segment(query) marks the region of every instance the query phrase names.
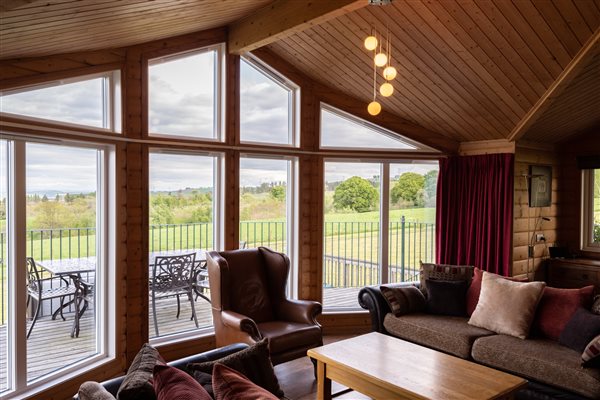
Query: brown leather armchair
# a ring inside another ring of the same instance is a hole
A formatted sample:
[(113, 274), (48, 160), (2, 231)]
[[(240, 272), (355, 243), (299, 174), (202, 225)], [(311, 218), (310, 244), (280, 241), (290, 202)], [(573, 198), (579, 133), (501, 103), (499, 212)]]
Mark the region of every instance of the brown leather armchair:
[(271, 356), (273, 364), (279, 364), (305, 355), (308, 349), (322, 345), (322, 330), (316, 318), (322, 311), (321, 303), (311, 301), (287, 299), (285, 294), (287, 278), (290, 268), (289, 258), (284, 254), (276, 252), (264, 247), (220, 252), (212, 251), (207, 253), (207, 258), (213, 319), (217, 347), (238, 342), (252, 344), (266, 337), (269, 338)]

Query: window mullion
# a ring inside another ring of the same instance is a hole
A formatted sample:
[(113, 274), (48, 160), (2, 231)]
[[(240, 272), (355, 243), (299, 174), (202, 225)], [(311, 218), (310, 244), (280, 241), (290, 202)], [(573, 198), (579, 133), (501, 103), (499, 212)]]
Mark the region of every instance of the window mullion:
[(379, 256), (381, 272), (381, 283), (388, 283), (389, 279), (389, 197), (389, 185), (390, 165), (388, 161), (381, 164), (380, 183), (380, 239), (381, 243)]

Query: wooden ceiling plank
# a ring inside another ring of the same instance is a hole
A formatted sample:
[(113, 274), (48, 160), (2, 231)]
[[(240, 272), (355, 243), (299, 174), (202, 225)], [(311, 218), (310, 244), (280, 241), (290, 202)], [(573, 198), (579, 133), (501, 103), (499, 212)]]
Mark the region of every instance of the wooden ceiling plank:
[(536, 101), (545, 90), (546, 87), (540, 83), (538, 79), (533, 79), (535, 76), (527, 64), (523, 63), (524, 72), (511, 63), (501, 50), (496, 47), (489, 37), (488, 33), (484, 33), (477, 25), (464, 11), (459, 5), (454, 2), (434, 2), (428, 3), (428, 7), (432, 7), (437, 12), (442, 8), (456, 20), (460, 27), (460, 39), (467, 41), (467, 34), (470, 39), (481, 51), (484, 55), (490, 59), (493, 65), (513, 81), (512, 84), (520, 88), (524, 96), (531, 104)]
[(491, 137), (485, 139), (496, 139), (501, 138), (501, 133), (506, 129), (510, 129), (511, 124), (510, 121), (515, 117), (508, 107), (500, 102), (496, 99), (492, 100), (487, 95), (471, 78), (466, 72), (468, 69), (458, 61), (455, 55), (447, 53), (448, 49), (443, 52), (444, 45), (441, 49), (437, 43), (432, 42), (422, 30), (422, 22), (418, 27), (414, 20), (421, 20), (412, 13), (408, 12), (405, 14), (402, 12), (409, 11), (406, 7), (402, 7), (396, 10), (400, 16), (401, 14), (404, 22), (399, 28), (403, 30), (405, 35), (412, 39), (416, 54), (421, 58), (428, 58), (427, 64), (431, 66), (435, 66), (436, 73), (442, 73), (445, 78), (450, 80), (446, 82), (456, 81), (455, 84), (446, 83), (455, 89), (464, 91), (463, 97), (470, 100), (471, 105), (476, 109), (480, 107), (484, 107), (485, 111), (480, 111), (480, 115), (486, 115), (493, 116), (504, 129), (496, 129), (498, 137)]
[(598, 25), (600, 18), (600, 0), (593, 1), (583, 0), (576, 0), (575, 5), (585, 20), (590, 30), (594, 31)]
[[(429, 106), (431, 102), (427, 97), (429, 90), (427, 85), (419, 85), (415, 86), (410, 79), (415, 77), (405, 72), (404, 65), (397, 64), (399, 75), (392, 83), (395, 88), (395, 94), (391, 98), (385, 99), (379, 98), (383, 103), (396, 101), (401, 104), (401, 108), (404, 112), (413, 110), (415, 106), (412, 100), (408, 104), (405, 100), (406, 94), (411, 95), (411, 99), (415, 99), (419, 110), (417, 119), (421, 121), (424, 119), (429, 121), (428, 126), (443, 126), (453, 132), (461, 131), (461, 125), (457, 124), (451, 117), (457, 113), (450, 113), (450, 118), (446, 115), (443, 116), (437, 115), (437, 111)], [(326, 43), (335, 43), (337, 37), (343, 36), (347, 40), (346, 45), (349, 43), (353, 48), (354, 53), (358, 48), (360, 53), (364, 53), (365, 56), (360, 58), (362, 62), (359, 67), (356, 63), (352, 63), (353, 71), (357, 73), (351, 78), (354, 82), (365, 81), (364, 71), (367, 69), (372, 69), (371, 57), (361, 46), (363, 38), (356, 34), (362, 30), (347, 18), (341, 21), (339, 19), (312, 29), (318, 34), (321, 30), (327, 37)], [(366, 81), (372, 83), (372, 74), (368, 74)], [(338, 46), (329, 46), (328, 50), (336, 50)], [(384, 82), (378, 71), (379, 83)], [(368, 94), (372, 92), (372, 85), (368, 83), (369, 90)], [(442, 102), (441, 109), (448, 107), (446, 103)], [(395, 63), (400, 62), (400, 58), (395, 58)], [(337, 33), (331, 33), (329, 29), (334, 29)], [(304, 32), (310, 35), (310, 31)], [(394, 49), (391, 54), (395, 54)]]
[[(439, 75), (432, 70), (425, 64), (421, 65), (414, 63), (421, 60), (412, 52), (412, 46), (403, 45), (404, 36), (396, 33), (392, 25), (390, 29), (393, 36), (392, 51), (393, 59), (399, 62), (398, 66), (399, 79), (417, 79), (413, 82), (414, 92), (422, 92), (428, 96), (429, 101), (426, 101), (428, 109), (440, 108), (444, 110), (452, 108), (452, 112), (446, 112), (441, 118), (454, 121), (460, 132), (468, 137), (477, 132), (483, 132), (490, 127), (488, 122), (484, 124), (477, 118), (471, 118), (472, 107), (466, 103), (462, 97), (452, 90), (440, 79)], [(351, 31), (357, 31), (359, 26), (368, 22), (360, 17), (359, 13), (354, 13), (346, 16), (344, 20), (331, 21), (331, 24), (340, 26), (339, 30), (347, 29)], [(436, 88), (435, 94), (430, 88)], [(396, 21), (402, 26), (402, 21)]]
[[(64, 1), (59, 1), (45, 2), (33, 7), (25, 8), (17, 10), (12, 10), (2, 14), (3, 20), (10, 23), (27, 21), (27, 16), (33, 19), (41, 17), (45, 15), (51, 16), (56, 15), (67, 15), (74, 12), (82, 12), (92, 7), (118, 7), (121, 2), (120, 0), (66, 0)], [(123, 2), (141, 2), (145, 0), (123, 0)]]
[(239, 54), (258, 48), (296, 33), (315, 25), (368, 5), (365, 0), (330, 0), (324, 1), (302, 0), (277, 0), (270, 5), (259, 10), (251, 15), (236, 22), (229, 27), (229, 37), (228, 48), (230, 53)]
[[(488, 58), (486, 54), (480, 51), (477, 58), (472, 52), (478, 49), (477, 44), (469, 41), (469, 37), (465, 34), (459, 41), (460, 33), (456, 31), (451, 31), (443, 22), (444, 15), (448, 24), (458, 29), (456, 22), (442, 9), (437, 10), (443, 14), (433, 14), (431, 10), (422, 3), (417, 2), (413, 2), (409, 4), (421, 17), (429, 26), (431, 30), (439, 35), (440, 39), (444, 41), (460, 59), (464, 64), (468, 65), (488, 88), (507, 104), (511, 108), (515, 115), (519, 115), (527, 110), (530, 104), (523, 96), (520, 91), (505, 75), (501, 73), (496, 65)], [(469, 46), (473, 49), (469, 51)], [(464, 43), (465, 39), (469, 42)], [(523, 103), (518, 100), (525, 101)]]
[(514, 128), (508, 138), (509, 140), (516, 141), (523, 137), (527, 130), (542, 114), (552, 103), (556, 98), (567, 86), (585, 66), (586, 62), (589, 62), (590, 57), (595, 57), (598, 53), (600, 45), (600, 26), (575, 56), (571, 62), (548, 89), (546, 92), (521, 120)]
[(540, 13), (557, 36), (559, 41), (563, 44), (567, 52), (572, 56), (573, 58), (581, 46), (581, 44), (566, 22), (555, 7), (552, 2), (545, 0), (531, 0), (536, 8)]
[(555, 76), (557, 76), (568, 64), (571, 61), (572, 57), (559, 40), (555, 33), (535, 7), (530, 1), (518, 1), (513, 3), (513, 5), (519, 12), (524, 20), (530, 25), (531, 29), (535, 31), (545, 45), (545, 46), (559, 65), (560, 69)]
[(577, 38), (580, 44), (585, 43), (592, 33), (595, 28), (591, 29), (583, 17), (579, 12), (572, 0), (552, 0), (553, 4)]
[[(44, 0), (3, 0), (0, 4), (0, 12), (7, 12), (19, 9), (30, 8), (33, 6), (35, 6)], [(71, 1), (73, 0), (68, 0)]]

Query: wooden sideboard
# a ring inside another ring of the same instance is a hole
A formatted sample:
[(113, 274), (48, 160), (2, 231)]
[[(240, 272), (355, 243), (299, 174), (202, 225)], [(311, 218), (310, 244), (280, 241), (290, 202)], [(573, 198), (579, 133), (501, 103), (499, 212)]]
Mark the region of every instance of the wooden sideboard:
[(580, 258), (578, 259), (550, 259), (547, 272), (547, 281), (549, 286), (565, 288), (578, 288), (589, 285), (595, 285), (598, 291), (600, 288), (600, 260), (586, 259)]

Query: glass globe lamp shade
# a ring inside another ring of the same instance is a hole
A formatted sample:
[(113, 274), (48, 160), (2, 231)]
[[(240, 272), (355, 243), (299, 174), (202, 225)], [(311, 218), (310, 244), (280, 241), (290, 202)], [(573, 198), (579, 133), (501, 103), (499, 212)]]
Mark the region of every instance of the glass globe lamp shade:
[(389, 83), (385, 82), (387, 83), (382, 84), (380, 88), (380, 94), (385, 97), (388, 97), (392, 95), (394, 90), (393, 86)]
[(371, 35), (372, 36), (368, 36), (364, 41), (364, 47), (368, 50), (370, 51), (375, 50), (378, 44), (378, 41), (376, 37)]
[(376, 101), (370, 102), (367, 108), (369, 114), (374, 116), (378, 115), (381, 111), (381, 104)]
[(391, 66), (387, 66), (383, 71), (383, 77), (387, 80), (391, 80), (395, 78), (397, 74), (397, 72), (395, 68)]
[(387, 62), (387, 58), (386, 54), (382, 53), (379, 53), (375, 55), (374, 59), (375, 65), (379, 67), (383, 67)]

